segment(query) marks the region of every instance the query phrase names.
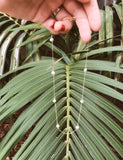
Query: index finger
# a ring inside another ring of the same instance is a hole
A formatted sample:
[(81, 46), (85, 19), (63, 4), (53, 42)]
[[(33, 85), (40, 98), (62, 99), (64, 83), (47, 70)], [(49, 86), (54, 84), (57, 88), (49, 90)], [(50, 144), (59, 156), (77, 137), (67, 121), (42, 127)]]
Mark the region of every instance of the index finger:
[(93, 31), (98, 31), (100, 29), (101, 25), (101, 20), (99, 8), (97, 2), (97, 0), (90, 0), (90, 2), (86, 3), (83, 4), (83, 6), (85, 10), (88, 17), (89, 22), (90, 26)]
[(91, 38), (91, 31), (90, 26), (87, 15), (86, 14), (84, 10), (84, 9), (80, 3), (75, 0), (66, 0), (64, 4), (64, 6), (69, 13), (74, 17), (75, 17), (75, 20), (79, 30), (80, 36), (84, 42), (89, 42)]

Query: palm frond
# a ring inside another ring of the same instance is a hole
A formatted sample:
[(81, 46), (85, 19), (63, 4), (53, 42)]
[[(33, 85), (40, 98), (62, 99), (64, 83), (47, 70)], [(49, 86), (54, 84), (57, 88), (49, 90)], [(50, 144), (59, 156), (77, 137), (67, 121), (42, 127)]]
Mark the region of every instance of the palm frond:
[[(65, 36), (61, 35), (55, 36), (54, 46), (49, 42), (50, 34), (45, 28), (35, 23), (29, 23), (21, 21), (0, 13), (0, 99), (0, 123), (2, 123), (14, 114), (22, 109), (23, 111), (14, 123), (12, 127), (0, 143), (0, 160), (5, 160), (14, 147), (18, 144), (25, 135), (30, 131), (30, 134), (12, 160), (58, 160), (62, 159), (66, 160), (70, 159), (71, 160), (119, 160), (119, 157), (123, 157), (122, 134), (122, 129), (120, 123), (122, 120), (122, 114), (121, 107), (119, 107), (113, 102), (117, 101), (121, 104), (123, 100), (122, 89), (123, 91), (123, 85), (119, 80), (119, 76), (123, 73), (122, 54), (123, 50), (122, 41), (122, 18), (121, 5), (113, 4), (113, 6), (106, 6), (104, 11), (101, 11), (102, 25), (100, 32), (93, 35), (92, 41), (88, 44), (83, 43), (78, 36), (78, 33), (73, 33), (73, 30)], [(54, 90), (53, 81), (51, 73), (52, 69), (52, 63), (51, 52), (52, 46), (56, 57), (54, 65), (55, 71), (56, 110), (53, 102), (54, 94)], [(115, 36), (114, 33), (113, 23), (114, 17), (111, 17), (109, 13), (113, 13), (114, 9), (117, 14), (117, 20), (120, 20), (121, 24), (121, 34)], [(86, 59), (85, 61), (86, 54), (88, 54), (87, 72), (86, 76), (84, 96), (84, 103), (82, 107), (82, 112), (80, 112), (80, 99), (81, 99), (84, 76), (83, 70), (85, 66)], [(80, 115), (79, 130), (75, 130), (79, 115)], [(56, 109), (60, 128), (60, 132), (56, 127), (57, 122)], [(23, 61), (21, 59), (22, 52), (24, 56)], [(8, 82), (8, 77), (14, 77), (10, 80)], [(3, 81), (7, 78), (7, 83)], [(29, 130), (33, 127), (32, 131)]]
[[(31, 68), (23, 72), (17, 76), (4, 87), (0, 92), (2, 98), (0, 102), (0, 113), (1, 115), (0, 120), (2, 121), (27, 104), (27, 108), (16, 121), (12, 128), (1, 143), (1, 159), (5, 158), (10, 151), (19, 141), (31, 127), (36, 122), (36, 126), (22, 147), (14, 158), (15, 159), (33, 159), (35, 155), (37, 159), (49, 159), (53, 157), (55, 158), (60, 156), (63, 157), (67, 156), (66, 149), (68, 144), (70, 148), (69, 151), (71, 155), (77, 159), (81, 157), (89, 159), (100, 159), (114, 159), (118, 160), (118, 158), (112, 151), (108, 144), (108, 143), (122, 156), (122, 146), (119, 139), (122, 139), (122, 131), (119, 125), (113, 120), (111, 116), (114, 116), (121, 121), (122, 117), (121, 110), (106, 99), (100, 94), (104, 94), (122, 101), (122, 94), (112, 88), (113, 87), (123, 89), (122, 83), (90, 71), (95, 69), (97, 71), (105, 71), (105, 67), (101, 67), (106, 65), (107, 70), (112, 70), (115, 72), (123, 73), (123, 70), (115, 67), (115, 63), (111, 62), (88, 60), (88, 66), (89, 70), (87, 73), (85, 88), (85, 102), (82, 109), (80, 124), (80, 130), (69, 136), (69, 142), (66, 142), (66, 134), (59, 133), (59, 132), (56, 128), (56, 123), (54, 107), (52, 100), (53, 100), (53, 91), (51, 71), (49, 64), (51, 64), (51, 60), (49, 58), (37, 63)], [(59, 122), (61, 129), (65, 132), (67, 132), (66, 124), (67, 118), (67, 109), (70, 107), (70, 131), (74, 130), (77, 120), (79, 112), (79, 103), (81, 95), (83, 76), (84, 59), (78, 63), (67, 66), (69, 68), (69, 72), (66, 70), (66, 66), (63, 62), (59, 62), (55, 65), (56, 75), (56, 83), (57, 107)], [(70, 89), (70, 106), (65, 106), (67, 102), (66, 78), (69, 74), (70, 78), (69, 85)], [(114, 134), (116, 134), (119, 138), (118, 140)], [(52, 142), (50, 146), (48, 142)], [(28, 105), (30, 101), (31, 105)]]

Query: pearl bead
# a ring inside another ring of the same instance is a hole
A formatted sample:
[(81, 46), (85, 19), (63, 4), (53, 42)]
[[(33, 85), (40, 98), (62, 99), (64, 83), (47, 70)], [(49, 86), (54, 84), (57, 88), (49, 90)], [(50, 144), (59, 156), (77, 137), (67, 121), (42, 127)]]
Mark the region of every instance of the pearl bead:
[(84, 68), (84, 72), (87, 72), (87, 68)]
[(77, 131), (79, 129), (79, 125), (77, 125), (76, 128)]
[(50, 42), (53, 42), (54, 40), (54, 38), (52, 36), (50, 39)]
[(84, 102), (83, 98), (82, 100), (81, 98), (80, 103), (83, 104)]
[(113, 0), (113, 4), (116, 4), (116, 0)]
[(56, 128), (59, 129), (60, 127), (59, 123), (58, 125), (57, 123)]
[(55, 71), (53, 71), (52, 70), (51, 75), (55, 75)]
[(54, 97), (53, 102), (54, 103), (56, 103), (56, 99)]

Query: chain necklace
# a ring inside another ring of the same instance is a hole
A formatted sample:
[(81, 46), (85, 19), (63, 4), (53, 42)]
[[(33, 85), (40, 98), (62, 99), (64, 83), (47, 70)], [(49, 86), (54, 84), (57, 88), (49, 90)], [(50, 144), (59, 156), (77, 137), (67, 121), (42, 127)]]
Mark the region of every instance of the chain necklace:
[[(54, 46), (54, 39), (52, 35), (51, 36), (50, 41), (52, 44), (52, 59), (51, 72), (53, 83), (53, 95), (54, 97), (52, 101), (53, 101), (55, 110), (56, 126), (56, 127), (59, 131), (60, 132), (64, 134), (67, 134), (66, 131), (62, 131), (60, 128), (60, 125), (58, 119), (57, 104), (56, 94), (55, 87), (55, 69), (54, 65), (56, 64), (54, 58), (54, 48), (53, 50)], [(74, 130), (70, 132), (69, 133), (69, 134), (73, 134), (75, 132), (80, 129), (79, 123), (80, 125), (80, 119), (82, 111), (82, 109), (84, 102), (84, 98), (85, 84), (86, 78), (87, 68), (88, 52), (87, 52), (86, 56), (85, 63), (83, 71), (84, 72), (83, 81), (81, 94), (80, 101), (80, 106), (78, 116), (77, 122)]]

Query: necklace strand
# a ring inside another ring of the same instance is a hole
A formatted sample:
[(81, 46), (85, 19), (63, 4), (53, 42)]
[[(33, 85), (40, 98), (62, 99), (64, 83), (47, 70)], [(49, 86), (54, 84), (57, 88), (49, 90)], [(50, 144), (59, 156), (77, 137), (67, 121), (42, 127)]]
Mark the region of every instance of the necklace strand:
[[(53, 101), (55, 110), (56, 126), (56, 127), (59, 131), (60, 132), (64, 134), (67, 134), (66, 131), (63, 130), (63, 132), (60, 128), (60, 127), (58, 119), (57, 104), (56, 104), (57, 102), (56, 97), (55, 82), (55, 69), (54, 65), (56, 64), (54, 58), (54, 39), (52, 34), (50, 40), (50, 41), (52, 44), (52, 63), (51, 68), (52, 68), (51, 72), (53, 83), (53, 94), (54, 96)], [(81, 115), (82, 111), (82, 109), (84, 102), (84, 98), (85, 84), (86, 78), (87, 68), (88, 52), (88, 50), (86, 54), (85, 65), (83, 71), (84, 72), (83, 79), (82, 89), (80, 103), (79, 113), (77, 123), (74, 130), (70, 132), (69, 133), (69, 134), (73, 134), (75, 132), (80, 129), (80, 125), (79, 127)]]

